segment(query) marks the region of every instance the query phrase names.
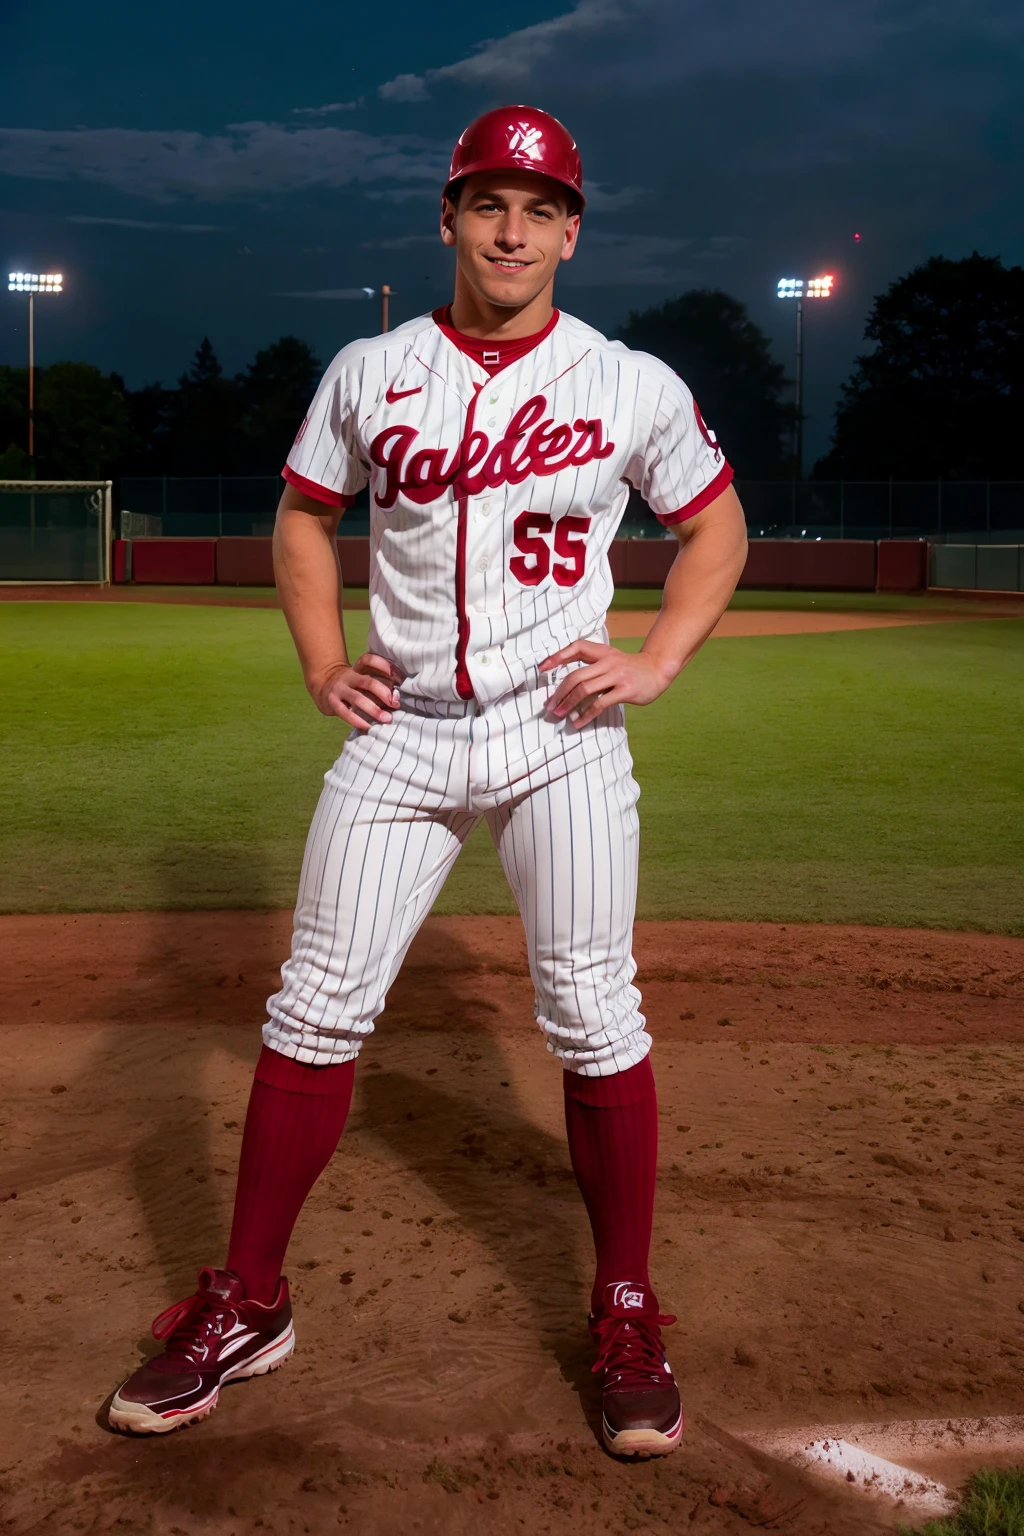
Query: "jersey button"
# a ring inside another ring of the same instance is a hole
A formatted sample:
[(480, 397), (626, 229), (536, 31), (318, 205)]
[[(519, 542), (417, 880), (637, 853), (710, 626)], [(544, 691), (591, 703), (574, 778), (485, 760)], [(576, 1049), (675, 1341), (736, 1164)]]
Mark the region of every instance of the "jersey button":
[(479, 659), (481, 665), (485, 667), (491, 665), (492, 658), (489, 653), (482, 653)]
[(484, 572), (489, 569), (490, 563), (489, 557), (483, 556), (478, 559), (476, 565), (477, 571)]

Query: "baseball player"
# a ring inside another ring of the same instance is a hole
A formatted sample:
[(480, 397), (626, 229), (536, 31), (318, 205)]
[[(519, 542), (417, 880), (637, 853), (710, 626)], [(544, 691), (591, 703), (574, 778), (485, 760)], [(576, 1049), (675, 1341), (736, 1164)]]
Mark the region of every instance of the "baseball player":
[[(584, 208), (581, 161), (569, 132), (546, 112), (515, 105), (485, 113), (458, 140), (442, 201), (441, 240), (456, 253), (454, 302), (389, 333), (347, 345), (330, 364), (288, 458), (275, 535), (275, 578), (309, 692), (319, 709), (353, 727), (320, 797), (304, 854), (291, 954), (269, 1009), (245, 1125), (226, 1265), (200, 1271), (198, 1290), (153, 1323), (164, 1351), (134, 1373), (112, 1398), (111, 1424), (138, 1432), (165, 1432), (209, 1415), (225, 1382), (267, 1373), (288, 1358), (295, 1340), (283, 1256), (301, 1205), (338, 1145), (350, 1103), (356, 1060), (410, 944), (473, 827), (484, 817), (525, 923), (538, 1026), (562, 1070), (570, 1158), (590, 1219), (597, 1259), (589, 1319), (602, 1380), (604, 1443), (619, 1456), (659, 1456), (678, 1445), (684, 1417), (659, 1330), (667, 1324), (647, 1273), (656, 1176), (657, 1102), (631, 944), (637, 880), (638, 817), (623, 705), (645, 705), (662, 694), (707, 638), (728, 603), (745, 560), (745, 526), (728, 463), (684, 382), (656, 358), (632, 351), (552, 307), (556, 268), (574, 255)], [(612, 649), (604, 622), (613, 590), (607, 553), (633, 485), (679, 542), (658, 618), (637, 655)], [(369, 651), (352, 662), (345, 649), (336, 530), (344, 509), (367, 484), (372, 495)]]

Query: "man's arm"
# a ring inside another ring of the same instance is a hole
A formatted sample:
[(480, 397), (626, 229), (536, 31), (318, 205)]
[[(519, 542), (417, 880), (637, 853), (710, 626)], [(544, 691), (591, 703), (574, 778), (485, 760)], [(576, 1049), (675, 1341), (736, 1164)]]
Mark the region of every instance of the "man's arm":
[(574, 661), (587, 662), (560, 683), (548, 708), (558, 718), (576, 711), (575, 726), (587, 724), (610, 706), (621, 703), (648, 703), (661, 694), (703, 645), (727, 607), (743, 569), (747, 550), (745, 518), (732, 485), (694, 517), (672, 527), (681, 545), (665, 582), (661, 610), (638, 654), (626, 654), (610, 646), (582, 640), (558, 652), (540, 665), (543, 671)]
[(278, 592), (299, 659), (307, 689), (322, 713), (337, 716), (363, 730), (370, 721), (389, 723), (398, 704), (399, 671), (386, 659), (368, 652), (350, 664), (343, 631), (343, 586), (336, 539), (342, 509), (331, 508), (287, 484), (279, 504), (273, 539), (274, 572)]

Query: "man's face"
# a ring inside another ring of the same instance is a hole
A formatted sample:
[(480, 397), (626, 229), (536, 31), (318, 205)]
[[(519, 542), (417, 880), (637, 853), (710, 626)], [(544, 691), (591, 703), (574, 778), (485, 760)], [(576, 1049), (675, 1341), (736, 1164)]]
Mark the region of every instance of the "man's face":
[(446, 199), (442, 209), (441, 232), (444, 244), (456, 247), (459, 270), (473, 289), (491, 305), (519, 309), (532, 301), (552, 282), (559, 262), (572, 257), (579, 229), (579, 214), (569, 212), (568, 194), (557, 182), (530, 172), (500, 171), (478, 173), (466, 179), (460, 188), (457, 206)]

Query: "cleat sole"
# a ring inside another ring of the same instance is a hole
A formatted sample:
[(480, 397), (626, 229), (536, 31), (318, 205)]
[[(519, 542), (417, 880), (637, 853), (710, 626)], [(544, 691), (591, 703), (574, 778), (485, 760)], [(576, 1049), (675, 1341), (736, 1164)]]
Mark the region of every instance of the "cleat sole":
[(676, 1425), (666, 1433), (651, 1428), (626, 1429), (615, 1432), (604, 1418), (602, 1425), (603, 1441), (609, 1453), (622, 1458), (648, 1459), (667, 1455), (676, 1449), (680, 1443), (685, 1423), (682, 1412)]
[(260, 1355), (228, 1372), (205, 1401), (179, 1412), (157, 1413), (146, 1405), (121, 1399), (119, 1394), (115, 1394), (108, 1412), (108, 1422), (111, 1428), (137, 1435), (165, 1434), (197, 1423), (209, 1417), (217, 1406), (221, 1389), (230, 1382), (246, 1380), (272, 1372), (285, 1364), (293, 1351), (295, 1342), (293, 1328), (290, 1323), (285, 1332), (262, 1351)]

